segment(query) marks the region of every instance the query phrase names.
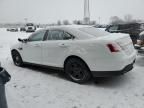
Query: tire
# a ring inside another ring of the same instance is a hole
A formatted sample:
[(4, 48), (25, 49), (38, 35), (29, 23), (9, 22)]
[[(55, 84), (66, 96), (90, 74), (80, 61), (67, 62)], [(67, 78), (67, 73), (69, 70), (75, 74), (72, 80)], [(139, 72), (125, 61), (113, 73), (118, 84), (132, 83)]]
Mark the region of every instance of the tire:
[(81, 59), (75, 58), (70, 58), (70, 60), (69, 58), (65, 64), (65, 67), (64, 68), (65, 72), (70, 80), (72, 80), (72, 81), (80, 84), (85, 83), (89, 81), (91, 77), (91, 75), (90, 71), (88, 67)]
[(20, 55), (17, 51), (12, 51), (12, 58), (15, 65), (20, 67), (23, 66), (23, 61)]

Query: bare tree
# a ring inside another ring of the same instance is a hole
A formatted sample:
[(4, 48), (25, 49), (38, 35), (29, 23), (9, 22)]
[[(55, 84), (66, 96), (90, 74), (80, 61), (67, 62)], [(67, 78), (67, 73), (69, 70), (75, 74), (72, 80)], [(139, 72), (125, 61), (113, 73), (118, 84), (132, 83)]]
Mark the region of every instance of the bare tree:
[(125, 23), (126, 22), (132, 22), (133, 21), (132, 16), (133, 15), (128, 14), (124, 16)]
[(57, 22), (57, 25), (61, 25), (61, 21), (59, 19)]
[(74, 19), (73, 24), (78, 24), (78, 22), (79, 21), (75, 20)]
[(65, 25), (69, 25), (70, 24), (68, 20), (64, 20), (63, 23)]
[(75, 20), (74, 19), (73, 24), (77, 24), (78, 25), (82, 24), (82, 21), (78, 20)]
[(96, 21), (90, 21), (90, 25), (96, 25)]

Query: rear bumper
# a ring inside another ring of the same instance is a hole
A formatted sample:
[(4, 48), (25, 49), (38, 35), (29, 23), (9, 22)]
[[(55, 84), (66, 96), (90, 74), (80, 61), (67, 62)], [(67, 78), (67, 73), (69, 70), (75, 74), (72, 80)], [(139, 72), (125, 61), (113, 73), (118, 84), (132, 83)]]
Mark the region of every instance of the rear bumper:
[(109, 77), (123, 75), (125, 73), (126, 73), (132, 70), (133, 68), (133, 66), (135, 62), (135, 61), (134, 59), (133, 63), (130, 64), (125, 67), (121, 70), (117, 71), (92, 71), (93, 78), (94, 77)]

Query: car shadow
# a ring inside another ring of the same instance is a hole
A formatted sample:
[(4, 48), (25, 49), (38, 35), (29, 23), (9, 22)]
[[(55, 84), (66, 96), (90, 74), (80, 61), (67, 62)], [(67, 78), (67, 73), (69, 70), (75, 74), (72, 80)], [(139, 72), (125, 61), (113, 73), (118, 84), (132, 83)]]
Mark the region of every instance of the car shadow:
[(120, 76), (110, 77), (105, 78), (107, 77), (101, 78), (94, 78), (93, 83), (93, 85), (96, 85), (97, 87), (110, 88), (121, 88), (121, 87), (126, 85), (130, 82), (131, 76), (130, 74), (132, 73), (128, 73)]
[(23, 67), (31, 70), (36, 72), (40, 72), (44, 74), (50, 75), (56, 77), (58, 77), (64, 80), (67, 80), (67, 78), (64, 72), (64, 71), (56, 69), (54, 69), (47, 67), (38, 66), (29, 64), (25, 64)]
[[(129, 80), (131, 76), (131, 72), (129, 73), (128, 73), (124, 75), (115, 77), (103, 78), (95, 78), (91, 79), (88, 83), (84, 84), (81, 85), (88, 86), (94, 86), (98, 87), (111, 88), (115, 88), (123, 86), (126, 84), (128, 84)], [(65, 71), (61, 71), (56, 69), (52, 69), (48, 67), (44, 67), (38, 66), (30, 65), (26, 64), (28, 65), (24, 65), (24, 69), (25, 68), (32, 70), (36, 72), (42, 72), (42, 73), (56, 77), (57, 77), (66, 81), (68, 81), (71, 83), (75, 83), (70, 81), (69, 81), (66, 75), (64, 72)]]

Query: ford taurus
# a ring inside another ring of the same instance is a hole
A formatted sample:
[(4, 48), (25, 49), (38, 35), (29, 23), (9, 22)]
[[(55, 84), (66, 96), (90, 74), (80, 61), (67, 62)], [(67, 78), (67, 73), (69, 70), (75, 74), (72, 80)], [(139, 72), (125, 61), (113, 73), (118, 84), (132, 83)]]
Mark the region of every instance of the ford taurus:
[(21, 66), (25, 63), (29, 63), (33, 64), (46, 66), (55, 67), (59, 69), (63, 69), (66, 74), (67, 74), (68, 78), (75, 82), (79, 83), (83, 83), (87, 82), (90, 78), (95, 77), (108, 77), (112, 76), (121, 75), (132, 70), (133, 69), (133, 65), (136, 58), (136, 52), (133, 46), (133, 44), (128, 34), (114, 33), (112, 34), (105, 31), (102, 31), (96, 28), (88, 26), (84, 26), (73, 25), (69, 26), (62, 26), (48, 27), (50, 28), (40, 30), (30, 35), (29, 38), (25, 39), (19, 39), (18, 38), (19, 42), (11, 48), (11, 54), (15, 65), (17, 66)]

